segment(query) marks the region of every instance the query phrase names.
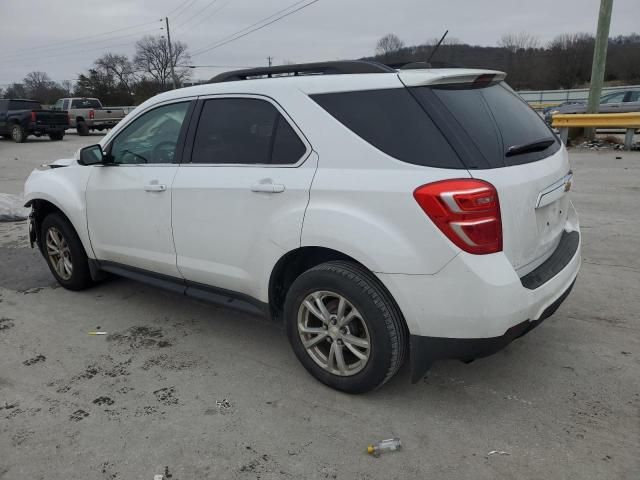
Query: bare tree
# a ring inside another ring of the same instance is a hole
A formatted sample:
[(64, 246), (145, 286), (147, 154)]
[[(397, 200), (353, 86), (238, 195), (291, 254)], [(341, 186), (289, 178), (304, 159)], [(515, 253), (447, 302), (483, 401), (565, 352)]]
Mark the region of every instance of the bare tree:
[(73, 81), (69, 80), (64, 80), (60, 82), (60, 86), (64, 92), (65, 97), (69, 97), (73, 94), (74, 86)]
[(54, 82), (50, 78), (45, 72), (34, 71), (27, 74), (23, 80), (23, 83), (30, 97), (39, 99), (44, 96), (45, 96), (47, 91), (54, 86)]
[(36, 71), (27, 74), (23, 80), (24, 91), (27, 97), (38, 101), (44, 104), (51, 104), (64, 95), (63, 89), (44, 72)]
[(535, 49), (539, 47), (540, 45), (539, 39), (534, 35), (524, 32), (517, 33), (512, 33), (503, 35), (498, 42), (499, 47), (505, 48), (513, 53), (523, 50)]
[(166, 39), (161, 37), (146, 36), (136, 43), (136, 52), (134, 60), (134, 65), (147, 76), (156, 81), (163, 91), (171, 81), (171, 68), (173, 65), (175, 72), (176, 82), (181, 83), (190, 77), (190, 69), (186, 67), (190, 64), (190, 57), (188, 53), (186, 44), (178, 41), (172, 42), (172, 55), (169, 54), (169, 47)]
[(563, 34), (556, 37), (549, 43), (547, 55), (549, 56), (548, 64), (550, 68), (553, 80), (563, 88), (571, 89), (581, 84), (589, 81), (594, 44), (595, 42), (594, 37), (586, 33), (574, 33), (572, 34)]
[(383, 37), (377, 42), (376, 47), (376, 55), (381, 56), (387, 56), (397, 52), (403, 48), (405, 44), (398, 36), (392, 33), (389, 33)]
[(4, 94), (4, 98), (24, 98), (28, 97), (25, 87), (22, 83), (13, 83), (7, 87)]
[[(448, 45), (462, 45), (463, 43), (459, 38), (455, 37), (452, 37), (446, 36), (441, 45), (443, 46)], [(440, 37), (434, 37), (426, 41), (425, 45), (434, 47), (433, 46), (437, 45), (440, 40)]]
[(117, 81), (120, 87), (127, 91), (131, 96), (132, 94), (137, 80), (134, 65), (126, 56), (117, 54), (107, 53), (95, 61), (96, 68), (102, 69), (107, 73), (111, 74)]

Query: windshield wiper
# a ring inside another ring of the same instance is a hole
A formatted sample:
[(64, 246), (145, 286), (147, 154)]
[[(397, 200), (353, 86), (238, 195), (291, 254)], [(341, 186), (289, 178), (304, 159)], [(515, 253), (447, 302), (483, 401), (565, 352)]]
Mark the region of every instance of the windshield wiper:
[(510, 146), (507, 150), (505, 154), (506, 157), (510, 157), (516, 155), (532, 152), (542, 151), (554, 144), (556, 140), (552, 137), (548, 137), (543, 139), (528, 143), (527, 144)]

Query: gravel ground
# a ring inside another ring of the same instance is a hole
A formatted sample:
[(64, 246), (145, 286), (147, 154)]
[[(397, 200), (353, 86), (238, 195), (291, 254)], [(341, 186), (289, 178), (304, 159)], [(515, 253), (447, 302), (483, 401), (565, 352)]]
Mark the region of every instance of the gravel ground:
[[(335, 479), (416, 478), (638, 479), (640, 468), (640, 338), (640, 153), (582, 151), (570, 154), (575, 175), (573, 199), (581, 216), (584, 246), (582, 270), (572, 294), (555, 315), (537, 329), (494, 356), (467, 365), (457, 362), (439, 362), (424, 380), (411, 386), (406, 368), (380, 391), (356, 397), (332, 391), (312, 379), (295, 359), (281, 327), (262, 319), (187, 299), (123, 279), (112, 279), (88, 291), (73, 293), (57, 287), (39, 254), (27, 246), (25, 222), (0, 224), (0, 479), (152, 479), (159, 473), (172, 480), (233, 478), (244, 479), (301, 478)], [(41, 163), (67, 156), (81, 146), (99, 141), (98, 135), (82, 139), (70, 133), (62, 142), (32, 139), (22, 146), (0, 139), (0, 192), (18, 194), (29, 171)], [(364, 454), (367, 443), (394, 436), (401, 438), (404, 450), (375, 459)], [(107, 336), (88, 336), (89, 330), (107, 331)]]

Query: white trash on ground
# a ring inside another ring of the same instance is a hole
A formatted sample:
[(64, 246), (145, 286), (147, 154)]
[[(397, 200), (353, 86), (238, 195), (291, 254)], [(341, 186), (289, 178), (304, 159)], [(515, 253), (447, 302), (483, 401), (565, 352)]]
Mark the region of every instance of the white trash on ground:
[(0, 222), (12, 222), (24, 220), (28, 218), (30, 211), (29, 209), (24, 207), (24, 201), (23, 197), (16, 195), (0, 193)]

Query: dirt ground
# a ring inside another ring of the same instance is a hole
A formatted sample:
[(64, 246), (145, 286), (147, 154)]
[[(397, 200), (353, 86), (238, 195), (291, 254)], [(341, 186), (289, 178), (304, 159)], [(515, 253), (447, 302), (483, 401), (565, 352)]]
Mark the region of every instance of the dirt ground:
[[(26, 222), (0, 223), (0, 479), (153, 479), (158, 473), (173, 480), (217, 478), (408, 479), (640, 479), (640, 153), (572, 151), (571, 159), (575, 177), (573, 199), (581, 219), (583, 238), (583, 266), (572, 294), (553, 317), (502, 352), (466, 365), (455, 361), (438, 363), (420, 383), (411, 385), (406, 368), (379, 392), (353, 397), (326, 388), (308, 375), (293, 355), (281, 327), (263, 319), (181, 297), (124, 279), (112, 279), (79, 294), (58, 288), (40, 255), (26, 244)], [(62, 143), (31, 139), (22, 146), (0, 139), (0, 193), (20, 193), (27, 174), (39, 164), (72, 154), (78, 147), (98, 142), (100, 135), (82, 138), (69, 134)], [(403, 441), (403, 450), (376, 458), (365, 455), (367, 443), (395, 436)], [(106, 331), (109, 335), (89, 336), (92, 330)]]

